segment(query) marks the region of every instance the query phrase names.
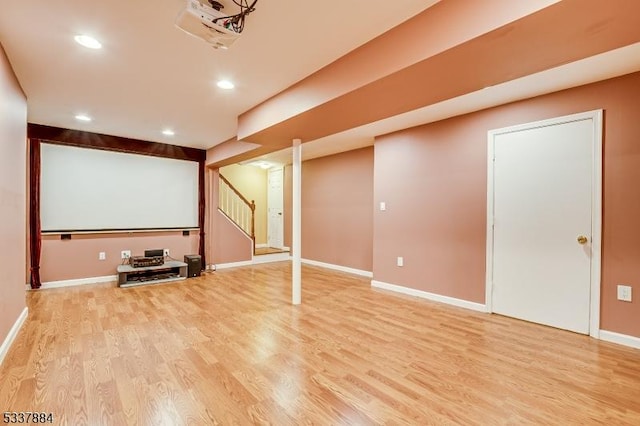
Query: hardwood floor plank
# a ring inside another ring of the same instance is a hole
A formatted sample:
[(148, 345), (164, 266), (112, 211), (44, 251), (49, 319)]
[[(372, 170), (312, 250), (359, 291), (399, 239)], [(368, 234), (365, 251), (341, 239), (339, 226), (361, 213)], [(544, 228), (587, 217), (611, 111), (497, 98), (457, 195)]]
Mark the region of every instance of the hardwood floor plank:
[(640, 424), (640, 351), (564, 331), (499, 316), (485, 314), (371, 288), (368, 279), (305, 265), (303, 269), (303, 305), (291, 306), (290, 263), (284, 262), (223, 270), (173, 284), (122, 289), (108, 283), (26, 293), (30, 314), (0, 369), (0, 407), (5, 411), (52, 411), (57, 425), (148, 425), (257, 424), (290, 425), (389, 424), (409, 425), (566, 424)]

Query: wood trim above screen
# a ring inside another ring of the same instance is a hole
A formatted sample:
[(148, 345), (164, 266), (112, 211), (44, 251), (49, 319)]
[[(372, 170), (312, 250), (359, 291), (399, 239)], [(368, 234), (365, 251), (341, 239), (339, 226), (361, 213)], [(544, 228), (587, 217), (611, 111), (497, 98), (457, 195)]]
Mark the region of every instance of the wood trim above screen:
[(28, 128), (28, 137), (58, 144), (138, 154), (200, 162), (204, 162), (206, 158), (206, 151), (201, 149), (186, 147), (109, 135), (29, 123)]

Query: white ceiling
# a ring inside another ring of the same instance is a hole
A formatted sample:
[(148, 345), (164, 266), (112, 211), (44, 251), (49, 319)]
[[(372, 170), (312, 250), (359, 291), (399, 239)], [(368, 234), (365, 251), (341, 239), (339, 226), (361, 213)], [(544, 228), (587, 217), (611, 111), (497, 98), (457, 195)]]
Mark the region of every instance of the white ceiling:
[[(380, 34), (430, 6), (439, 0), (359, 0), (337, 1), (258, 0), (255, 12), (247, 17), (244, 33), (228, 51), (215, 50), (202, 41), (186, 34), (174, 26), (175, 19), (185, 7), (185, 0), (32, 0), (1, 0), (0, 5), (0, 39), (27, 95), (29, 122), (200, 148), (209, 148), (236, 135), (237, 116)], [(72, 39), (77, 34), (90, 34), (103, 43), (103, 50), (90, 50), (77, 45)], [(219, 90), (214, 83), (223, 78), (233, 80), (237, 87), (231, 91)], [(77, 122), (73, 116), (82, 112), (94, 118), (90, 123)], [(172, 128), (177, 133), (172, 137), (162, 136), (163, 128)], [(231, 0), (222, 0), (223, 5), (232, 5)]]

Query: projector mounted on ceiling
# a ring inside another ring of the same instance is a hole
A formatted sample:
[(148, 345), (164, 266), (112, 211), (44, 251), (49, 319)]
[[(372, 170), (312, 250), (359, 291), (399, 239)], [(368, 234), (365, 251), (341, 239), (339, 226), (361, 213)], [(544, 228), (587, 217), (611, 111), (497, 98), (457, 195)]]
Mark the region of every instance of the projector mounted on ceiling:
[(221, 2), (210, 0), (207, 1), (208, 5), (199, 0), (187, 0), (187, 7), (176, 19), (176, 26), (189, 34), (199, 38), (210, 44), (216, 49), (220, 48), (227, 49), (238, 39), (244, 28), (244, 21), (246, 16), (255, 10), (255, 5), (258, 0), (254, 0), (249, 6), (249, 0), (233, 0), (233, 3), (239, 6), (239, 12), (231, 14), (227, 14), (221, 10), (225, 7)]

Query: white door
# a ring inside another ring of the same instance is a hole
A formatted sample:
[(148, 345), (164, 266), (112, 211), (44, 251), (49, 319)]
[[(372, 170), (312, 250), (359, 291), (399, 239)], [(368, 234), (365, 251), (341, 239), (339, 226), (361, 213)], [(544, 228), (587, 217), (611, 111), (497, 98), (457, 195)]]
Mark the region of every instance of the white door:
[(268, 206), (268, 246), (274, 248), (283, 248), (284, 244), (284, 237), (283, 233), (284, 229), (283, 214), (283, 194), (284, 172), (284, 168), (273, 168), (268, 171), (268, 198), (267, 202)]
[[(496, 313), (585, 334), (589, 334), (591, 315), (600, 308), (591, 305), (592, 297), (599, 300), (599, 222), (594, 224), (595, 207), (600, 205), (597, 167), (600, 163), (600, 112), (593, 112), (489, 132), (490, 171), (489, 220), (492, 225), (492, 264), (488, 266), (488, 291), (489, 307)], [(597, 269), (598, 277), (591, 275)]]

